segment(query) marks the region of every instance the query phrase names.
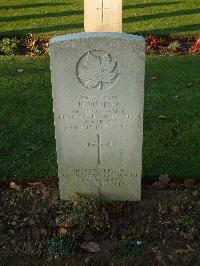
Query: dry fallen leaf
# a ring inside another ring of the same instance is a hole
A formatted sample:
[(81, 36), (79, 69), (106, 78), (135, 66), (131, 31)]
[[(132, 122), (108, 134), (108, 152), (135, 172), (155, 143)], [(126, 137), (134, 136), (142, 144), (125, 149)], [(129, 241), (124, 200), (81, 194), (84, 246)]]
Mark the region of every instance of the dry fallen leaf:
[(193, 85), (192, 82), (188, 82), (187, 85), (189, 87), (191, 87)]
[(170, 189), (174, 190), (178, 187), (177, 186), (176, 182), (173, 182), (173, 181), (168, 184), (168, 185)]
[(149, 79), (152, 80), (157, 80), (159, 78), (157, 76), (153, 76)]
[(181, 248), (176, 250), (176, 253), (179, 254), (184, 254), (195, 251), (195, 250), (190, 247), (192, 246), (187, 245), (187, 248)]
[(69, 229), (65, 227), (61, 226), (58, 228), (58, 234), (62, 236), (68, 235), (69, 233)]
[(155, 181), (152, 185), (152, 188), (156, 189), (160, 190), (158, 189), (163, 189), (169, 186), (168, 185), (168, 184), (170, 180), (168, 176), (169, 175), (162, 175), (159, 177), (159, 181)]
[(32, 187), (38, 188), (43, 187), (45, 187), (45, 184), (43, 182), (39, 181), (40, 182), (29, 182), (28, 185)]
[(25, 70), (21, 69), (17, 69), (18, 74), (19, 73), (21, 73)]
[(188, 249), (186, 248), (181, 248), (176, 250), (176, 254), (183, 254), (188, 253)]
[(168, 184), (170, 180), (168, 176), (169, 175), (161, 175), (159, 178), (159, 182), (161, 182), (165, 184)]
[(163, 214), (166, 214), (168, 209), (168, 206), (165, 204), (160, 204), (159, 202), (159, 212)]
[(180, 207), (176, 205), (172, 206), (171, 205), (171, 210), (175, 213), (179, 213), (180, 211)]
[(161, 120), (165, 120), (169, 119), (169, 116), (161, 115), (159, 115), (159, 119)]
[(196, 250), (192, 249), (193, 248), (189, 245), (187, 245), (187, 248), (189, 252), (194, 252)]
[(100, 251), (101, 250), (99, 244), (98, 244), (94, 242), (91, 241), (87, 243), (85, 241), (84, 243), (80, 245), (80, 248), (88, 252), (92, 253), (96, 253)]
[(21, 191), (21, 187), (14, 182), (10, 182), (10, 188), (16, 191), (17, 192)]
[(152, 184), (152, 188), (158, 190), (160, 190), (166, 187), (166, 185), (158, 181), (156, 181)]
[(45, 236), (47, 236), (48, 232), (48, 230), (43, 228), (40, 230), (40, 233)]
[(172, 222), (168, 220), (167, 221), (163, 221), (163, 224), (169, 225), (173, 223)]

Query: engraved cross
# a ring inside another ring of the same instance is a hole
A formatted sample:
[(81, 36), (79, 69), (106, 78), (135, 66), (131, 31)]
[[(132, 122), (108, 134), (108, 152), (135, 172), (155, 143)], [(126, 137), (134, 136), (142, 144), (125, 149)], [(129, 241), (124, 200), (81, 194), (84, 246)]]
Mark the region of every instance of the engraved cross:
[(99, 134), (97, 134), (97, 139), (98, 143), (96, 144), (88, 143), (88, 147), (93, 146), (97, 146), (98, 148), (98, 165), (101, 165), (101, 150), (102, 146), (106, 146), (110, 148), (111, 150), (111, 142), (103, 144), (102, 142), (101, 144), (101, 135)]
[(102, 0), (102, 7), (101, 8), (97, 8), (97, 10), (101, 10), (102, 14), (102, 22), (104, 22), (104, 11), (110, 9), (105, 7), (104, 6), (104, 0)]

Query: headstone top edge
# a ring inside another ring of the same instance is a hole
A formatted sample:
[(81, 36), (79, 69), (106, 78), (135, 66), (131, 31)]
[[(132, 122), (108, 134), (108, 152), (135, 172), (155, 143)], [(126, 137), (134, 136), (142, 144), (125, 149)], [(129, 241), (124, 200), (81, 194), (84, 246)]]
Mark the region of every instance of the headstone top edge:
[(78, 33), (63, 35), (57, 36), (50, 39), (49, 45), (53, 45), (60, 42), (74, 40), (79, 39), (98, 38), (105, 38), (118, 39), (122, 39), (132, 41), (145, 42), (145, 38), (142, 36), (135, 35), (123, 33), (107, 32), (80, 32), (82, 33)]

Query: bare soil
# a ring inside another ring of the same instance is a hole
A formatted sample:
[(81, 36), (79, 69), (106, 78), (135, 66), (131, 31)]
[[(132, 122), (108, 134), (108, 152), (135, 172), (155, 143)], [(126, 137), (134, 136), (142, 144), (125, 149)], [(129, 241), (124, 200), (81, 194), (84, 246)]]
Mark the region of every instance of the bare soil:
[[(84, 227), (79, 216), (76, 224), (70, 224), (68, 219), (78, 205), (60, 200), (58, 187), (56, 183), (47, 184), (39, 183), (10, 188), (6, 187), (0, 188), (0, 265), (96, 265), (190, 265), (194, 266), (200, 265), (200, 185), (190, 181), (178, 185), (174, 183), (164, 186), (158, 182), (151, 185), (143, 185), (142, 202), (109, 203), (101, 202), (91, 202), (91, 210), (88, 203), (86, 210), (86, 217), (90, 217), (89, 224)], [(68, 234), (73, 235), (75, 242), (75, 248), (70, 257), (60, 256), (52, 256), (46, 252), (46, 245), (48, 241), (59, 234), (64, 235)], [(129, 237), (133, 237), (139, 241), (147, 241), (147, 246), (141, 253), (136, 256), (118, 256), (120, 247)], [(81, 248), (82, 243), (94, 242), (100, 247), (100, 251), (92, 253)], [(91, 219), (91, 213), (95, 216)], [(61, 227), (64, 231), (60, 230)]]

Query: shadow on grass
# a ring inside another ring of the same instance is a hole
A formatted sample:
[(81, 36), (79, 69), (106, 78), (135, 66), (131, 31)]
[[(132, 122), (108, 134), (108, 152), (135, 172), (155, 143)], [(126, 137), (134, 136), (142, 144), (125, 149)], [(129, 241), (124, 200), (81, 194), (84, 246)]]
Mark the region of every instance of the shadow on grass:
[(176, 27), (166, 28), (161, 28), (150, 30), (143, 31), (129, 32), (127, 33), (134, 34), (143, 35), (145, 36), (150, 34), (159, 35), (174, 34), (183, 32), (200, 30), (200, 24), (193, 24), (189, 25), (185, 25)]
[(39, 27), (35, 28), (31, 28), (16, 30), (1, 32), (0, 35), (4, 37), (9, 36), (19, 36), (24, 35), (29, 33), (33, 34), (40, 33), (45, 33), (49, 32), (67, 30), (77, 29), (82, 29), (83, 27), (83, 23), (73, 23), (75, 24), (57, 25), (44, 27), (44, 26)]
[(57, 13), (49, 13), (39, 14), (35, 14), (20, 16), (16, 16), (6, 17), (0, 18), (0, 22), (20, 21), (26, 20), (29, 19), (35, 19), (55, 17), (60, 17), (64, 16), (66, 17), (76, 15), (81, 15), (83, 14), (83, 10), (68, 10), (70, 11), (65, 11)]
[(150, 7), (161, 6), (165, 6), (177, 4), (181, 3), (178, 1), (172, 1), (170, 2), (160, 2), (148, 3), (136, 4), (132, 4), (123, 6), (123, 10), (133, 9), (138, 8), (145, 8)]
[(48, 3), (36, 3), (24, 4), (14, 5), (0, 6), (0, 10), (9, 9), (16, 9), (31, 8), (43, 7), (44, 5), (44, 7), (47, 6), (64, 6), (73, 4), (71, 3), (54, 3), (50, 2)]
[(175, 11), (173, 12), (159, 13), (147, 15), (139, 16), (125, 18), (123, 19), (123, 23), (129, 23), (148, 20), (154, 19), (158, 19), (172, 17), (187, 15), (198, 14), (200, 14), (200, 8), (196, 8), (198, 9), (185, 10)]

